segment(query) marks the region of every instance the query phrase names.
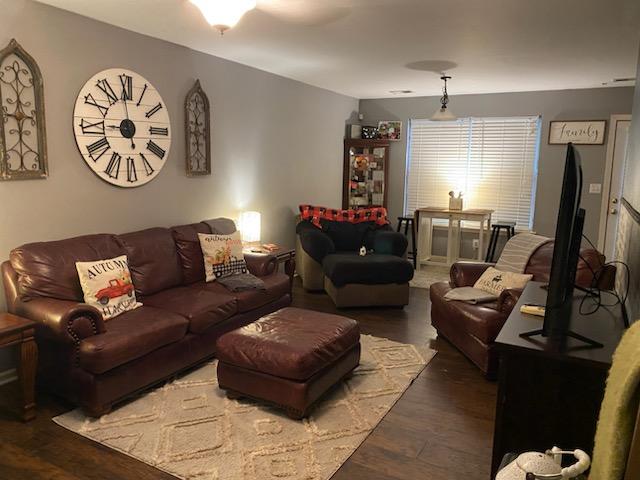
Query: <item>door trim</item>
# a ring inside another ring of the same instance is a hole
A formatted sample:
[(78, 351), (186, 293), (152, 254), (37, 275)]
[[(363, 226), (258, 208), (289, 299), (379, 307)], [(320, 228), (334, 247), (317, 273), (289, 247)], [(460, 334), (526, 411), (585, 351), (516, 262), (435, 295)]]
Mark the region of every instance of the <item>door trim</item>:
[(616, 130), (618, 121), (631, 121), (632, 114), (612, 114), (610, 118), (606, 152), (605, 167), (605, 171), (603, 179), (603, 184), (601, 202), (601, 206), (597, 247), (600, 252), (604, 252), (605, 247), (606, 227), (609, 206), (609, 199), (610, 195), (613, 170), (614, 151)]

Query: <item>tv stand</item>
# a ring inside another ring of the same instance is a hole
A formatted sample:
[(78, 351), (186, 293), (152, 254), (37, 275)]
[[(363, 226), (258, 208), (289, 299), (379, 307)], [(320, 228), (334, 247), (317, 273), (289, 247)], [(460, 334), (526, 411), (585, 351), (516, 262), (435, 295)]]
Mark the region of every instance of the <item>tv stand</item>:
[[(510, 452), (543, 451), (555, 445), (570, 449), (579, 448), (592, 453), (595, 430), (613, 353), (625, 331), (620, 308), (603, 306), (589, 316), (580, 314), (579, 305), (584, 295), (576, 292), (568, 326), (577, 335), (565, 337), (565, 348), (559, 348), (553, 337), (541, 337), (542, 317), (520, 313), (520, 308), (524, 303), (546, 305), (547, 292), (541, 286), (542, 282), (529, 282), (496, 339), (494, 347), (499, 353), (498, 389), (492, 465), (493, 479), (503, 456)], [(583, 337), (599, 344), (601, 348), (595, 348), (584, 342)]]
[[(530, 339), (533, 337), (540, 336), (546, 339), (550, 339), (550, 343), (556, 342), (561, 350), (563, 347), (563, 343), (566, 343), (566, 338), (553, 339), (546, 335), (545, 334), (543, 329), (538, 329), (527, 332), (521, 333), (519, 336), (522, 338)], [(596, 341), (574, 332), (569, 330), (562, 334), (566, 337), (575, 339), (585, 344), (589, 348), (602, 348), (605, 346), (601, 343)], [(576, 348), (584, 348), (582, 347), (573, 347)]]

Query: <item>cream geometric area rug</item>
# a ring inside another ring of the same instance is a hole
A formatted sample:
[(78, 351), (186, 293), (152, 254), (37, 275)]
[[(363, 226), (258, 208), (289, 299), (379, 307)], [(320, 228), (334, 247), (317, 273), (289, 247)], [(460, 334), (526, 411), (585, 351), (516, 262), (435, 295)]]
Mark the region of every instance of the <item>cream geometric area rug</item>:
[(184, 375), (98, 419), (87, 418), (77, 409), (54, 418), (55, 422), (72, 431), (137, 459), (182, 479), (197, 480), (327, 480), (343, 464), (387, 413), (435, 354), (433, 350), (366, 335), (361, 335), (362, 352), (361, 363), (352, 376), (326, 396), (307, 419), (300, 421), (291, 420), (276, 409), (246, 400), (229, 400), (217, 386), (216, 360)]
[(410, 283), (410, 287), (428, 289), (432, 283), (441, 282), (448, 282), (450, 279), (450, 267), (447, 266), (431, 265), (420, 266), (420, 269), (414, 271), (414, 276)]

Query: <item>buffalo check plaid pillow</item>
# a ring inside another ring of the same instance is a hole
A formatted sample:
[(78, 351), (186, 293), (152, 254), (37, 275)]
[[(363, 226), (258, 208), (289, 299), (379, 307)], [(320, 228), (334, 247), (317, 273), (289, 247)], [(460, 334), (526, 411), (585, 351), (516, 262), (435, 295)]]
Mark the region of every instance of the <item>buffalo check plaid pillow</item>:
[(322, 228), (320, 220), (328, 220), (340, 222), (360, 223), (365, 222), (374, 222), (380, 226), (389, 224), (387, 217), (387, 210), (383, 207), (377, 207), (357, 209), (330, 209), (325, 207), (308, 205), (300, 205), (299, 208), (301, 215), (301, 219), (309, 221), (319, 228)]

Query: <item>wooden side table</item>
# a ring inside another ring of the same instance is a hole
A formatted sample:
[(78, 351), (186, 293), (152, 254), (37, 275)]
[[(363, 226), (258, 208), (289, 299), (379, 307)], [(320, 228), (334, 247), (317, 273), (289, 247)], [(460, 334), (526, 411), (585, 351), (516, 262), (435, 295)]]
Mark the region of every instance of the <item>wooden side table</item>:
[(35, 322), (22, 317), (7, 313), (0, 313), (0, 347), (6, 347), (15, 345), (19, 345), (19, 352), (18, 373), (21, 390), (22, 401), (21, 414), (23, 420), (26, 421), (32, 420), (36, 416), (35, 393), (35, 381), (37, 361), (38, 354), (37, 347), (34, 337), (35, 329)]

